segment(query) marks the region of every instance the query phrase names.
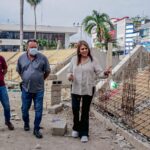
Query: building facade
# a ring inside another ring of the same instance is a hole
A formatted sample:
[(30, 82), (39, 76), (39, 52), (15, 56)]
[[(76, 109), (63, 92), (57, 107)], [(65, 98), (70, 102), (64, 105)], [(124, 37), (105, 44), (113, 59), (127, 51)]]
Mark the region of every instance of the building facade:
[(143, 45), (150, 53), (150, 22), (145, 24), (144, 24), (140, 27), (139, 32), (140, 40), (140, 44)]
[[(55, 41), (55, 42), (59, 41), (64, 48), (67, 48), (69, 45), (70, 41), (70, 37), (78, 32), (78, 28), (76, 27), (66, 27), (48, 26), (37, 26), (37, 39), (42, 39), (50, 41)], [(3, 51), (15, 51), (19, 50), (20, 40), (20, 26), (18, 25), (4, 24), (0, 24), (0, 50)], [(33, 39), (34, 37), (34, 26), (26, 25), (24, 25), (24, 41), (26, 41), (29, 39)]]
[(130, 17), (124, 17), (120, 19), (117, 18), (114, 22), (113, 22), (116, 27), (116, 40), (117, 44), (120, 49), (120, 50), (124, 51), (124, 54), (127, 54), (134, 48), (135, 44), (135, 38), (136, 38), (138, 33), (135, 32), (134, 25), (131, 19), (128, 18)]

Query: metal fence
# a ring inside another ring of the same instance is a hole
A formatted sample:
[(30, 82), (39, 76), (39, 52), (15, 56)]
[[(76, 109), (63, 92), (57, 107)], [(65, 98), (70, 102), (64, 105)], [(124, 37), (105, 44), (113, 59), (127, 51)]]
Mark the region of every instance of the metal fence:
[[(144, 136), (149, 140), (150, 140), (150, 54), (146, 52), (141, 52), (133, 59), (132, 60), (129, 56), (128, 63), (126, 66), (122, 66), (122, 71), (118, 74), (120, 75), (112, 75), (110, 79), (108, 79), (104, 86), (97, 91), (94, 103), (95, 107), (96, 105), (102, 113), (107, 113), (112, 116), (118, 120), (118, 122), (122, 122), (127, 127), (139, 133)], [(111, 87), (111, 82), (118, 84), (118, 86)]]

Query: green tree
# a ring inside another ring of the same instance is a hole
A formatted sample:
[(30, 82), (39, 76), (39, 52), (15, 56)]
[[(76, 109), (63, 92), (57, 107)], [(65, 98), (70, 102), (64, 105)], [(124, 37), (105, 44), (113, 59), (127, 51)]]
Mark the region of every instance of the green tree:
[(38, 40), (39, 47), (41, 50), (46, 49), (56, 49), (57, 45), (56, 41), (51, 40), (51, 41), (44, 39), (38, 39), (37, 42)]
[(86, 32), (90, 35), (95, 31), (97, 35), (97, 39), (101, 44), (102, 42), (106, 43), (110, 42), (111, 36), (109, 35), (109, 31), (113, 29), (114, 29), (114, 27), (111, 21), (109, 16), (105, 13), (100, 13), (95, 10), (94, 9), (92, 15), (88, 16), (84, 18), (82, 24), (84, 27), (85, 32)]
[(27, 0), (28, 3), (33, 7), (34, 11), (35, 25), (35, 32), (34, 37), (36, 40), (36, 28), (37, 24), (36, 15), (36, 8), (39, 3), (41, 3), (42, 0)]
[(38, 39), (37, 42), (38, 40), (39, 47), (41, 50), (45, 49), (49, 49), (49, 41), (45, 39)]

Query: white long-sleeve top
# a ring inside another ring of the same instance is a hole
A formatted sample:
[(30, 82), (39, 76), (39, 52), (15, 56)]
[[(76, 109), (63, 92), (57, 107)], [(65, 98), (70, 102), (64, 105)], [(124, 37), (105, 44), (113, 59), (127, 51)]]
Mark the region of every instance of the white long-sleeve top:
[(71, 61), (68, 71), (68, 73), (67, 77), (69, 78), (69, 77), (72, 73), (74, 77), (74, 80), (72, 82), (72, 88), (71, 93), (81, 95), (88, 95), (92, 96), (93, 91), (93, 87), (94, 87), (96, 83), (95, 84), (96, 77), (100, 77), (102, 72), (102, 68), (101, 67), (97, 62), (95, 58), (94, 57), (92, 62), (90, 58), (83, 64), (81, 64), (77, 65), (77, 56), (74, 56)]

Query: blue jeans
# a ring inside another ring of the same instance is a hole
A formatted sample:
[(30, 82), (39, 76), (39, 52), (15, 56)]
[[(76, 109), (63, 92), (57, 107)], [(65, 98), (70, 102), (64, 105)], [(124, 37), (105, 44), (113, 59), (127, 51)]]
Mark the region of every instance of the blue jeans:
[(40, 91), (36, 93), (32, 93), (26, 92), (23, 88), (22, 91), (22, 109), (21, 107), (22, 111), (22, 117), (25, 124), (29, 124), (30, 120), (29, 119), (29, 110), (31, 106), (32, 102), (32, 98), (34, 102), (35, 115), (34, 126), (34, 130), (39, 130), (40, 128), (40, 124), (42, 119), (43, 105), (43, 101), (44, 91)]
[(5, 122), (9, 122), (10, 120), (10, 108), (9, 99), (6, 87), (4, 86), (0, 86), (0, 100), (2, 104), (4, 110)]

